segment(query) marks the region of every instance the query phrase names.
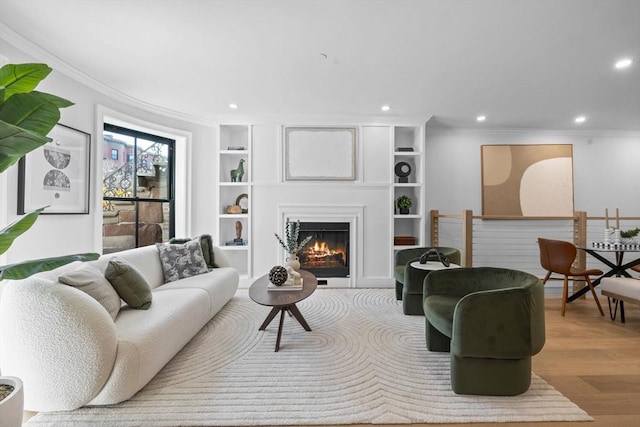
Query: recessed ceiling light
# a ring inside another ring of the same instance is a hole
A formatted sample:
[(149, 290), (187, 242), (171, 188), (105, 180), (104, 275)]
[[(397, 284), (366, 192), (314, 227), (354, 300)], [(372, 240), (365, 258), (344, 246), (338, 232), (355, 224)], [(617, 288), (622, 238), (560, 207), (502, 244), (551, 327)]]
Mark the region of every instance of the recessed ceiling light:
[(586, 121), (586, 117), (584, 116), (579, 116), (574, 119), (575, 124), (576, 123), (584, 123)]
[(232, 103), (228, 105), (230, 109), (234, 109), (235, 110), (239, 108), (240, 107), (236, 104)]
[(381, 108), (381, 110), (386, 112), (391, 110), (391, 106), (389, 105), (383, 105)]
[(480, 116), (477, 116), (476, 120), (479, 122), (484, 122), (486, 120), (486, 116), (482, 115), (478, 115)]
[(632, 59), (628, 58), (624, 58), (617, 61), (614, 66), (617, 69), (622, 69), (627, 68), (632, 65), (633, 61)]

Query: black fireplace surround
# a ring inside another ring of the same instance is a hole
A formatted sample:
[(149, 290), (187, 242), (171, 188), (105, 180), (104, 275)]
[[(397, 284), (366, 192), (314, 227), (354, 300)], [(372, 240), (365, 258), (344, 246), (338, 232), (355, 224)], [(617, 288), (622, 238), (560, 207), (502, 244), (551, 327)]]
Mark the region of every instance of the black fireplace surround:
[(303, 241), (308, 236), (312, 236), (311, 240), (299, 253), (301, 268), (312, 273), (318, 278), (341, 277), (349, 277), (349, 255), (350, 223), (346, 222), (300, 222), (299, 241)]

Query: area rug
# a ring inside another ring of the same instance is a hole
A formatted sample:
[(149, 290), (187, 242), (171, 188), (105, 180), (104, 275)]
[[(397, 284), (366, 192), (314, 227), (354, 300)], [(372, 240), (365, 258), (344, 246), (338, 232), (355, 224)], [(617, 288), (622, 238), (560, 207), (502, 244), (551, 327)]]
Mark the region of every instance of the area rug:
[(425, 347), (424, 316), (403, 316), (400, 303), (395, 300), (394, 290), (335, 290), (321, 289), (297, 305), (313, 330), (306, 333), (294, 318), (286, 316), (280, 351), (274, 352), (278, 318), (264, 331), (257, 331), (270, 309), (256, 304), (241, 290), (148, 385), (130, 400), (114, 406), (85, 408), (69, 412), (39, 413), (27, 425), (75, 426), (96, 425), (119, 426), (203, 426), (374, 424), (553, 421), (590, 421), (591, 417), (534, 373), (529, 391), (516, 397), (488, 397), (455, 395), (450, 386), (448, 354), (428, 352)]

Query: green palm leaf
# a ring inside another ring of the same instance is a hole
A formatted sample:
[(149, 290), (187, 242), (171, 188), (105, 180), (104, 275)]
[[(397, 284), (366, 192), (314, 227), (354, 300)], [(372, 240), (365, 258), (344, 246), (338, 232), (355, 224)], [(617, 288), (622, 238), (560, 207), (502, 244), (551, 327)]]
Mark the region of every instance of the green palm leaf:
[(43, 207), (24, 216), (15, 222), (0, 231), (0, 254), (6, 252), (16, 238), (31, 228), (39, 215), (47, 207)]
[(97, 253), (84, 253), (82, 254), (78, 254), (34, 260), (0, 267), (0, 280), (20, 280), (42, 271), (49, 271), (75, 261), (89, 261), (97, 259), (100, 255)]
[(4, 96), (0, 98), (0, 103), (15, 94), (20, 93), (27, 93), (33, 91), (40, 82), (49, 75), (52, 70), (47, 64), (32, 63), (24, 64), (7, 64), (0, 69), (0, 86), (5, 88)]

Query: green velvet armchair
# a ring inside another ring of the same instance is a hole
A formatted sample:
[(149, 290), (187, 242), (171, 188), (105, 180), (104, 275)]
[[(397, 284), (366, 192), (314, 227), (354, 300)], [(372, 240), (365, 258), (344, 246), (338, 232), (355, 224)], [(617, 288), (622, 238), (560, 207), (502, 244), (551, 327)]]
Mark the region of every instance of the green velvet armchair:
[(419, 270), (409, 267), (410, 263), (419, 260), (420, 256), (431, 249), (435, 249), (448, 257), (451, 263), (460, 265), (461, 254), (459, 250), (451, 247), (418, 247), (398, 251), (395, 256), (394, 272), (396, 295), (396, 300), (402, 300), (403, 314), (423, 315), (423, 281), (429, 270)]
[(426, 323), (426, 346), (431, 351), (450, 352), (451, 362), (451, 382), (453, 391), (459, 394), (508, 396), (523, 393), (529, 388), (531, 380), (531, 357), (541, 350), (545, 341), (544, 292), (542, 281), (535, 276), (521, 271), (487, 267), (432, 271), (424, 280), (424, 308)]

